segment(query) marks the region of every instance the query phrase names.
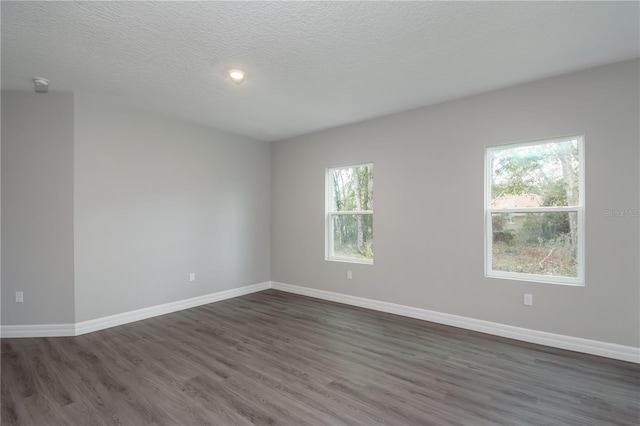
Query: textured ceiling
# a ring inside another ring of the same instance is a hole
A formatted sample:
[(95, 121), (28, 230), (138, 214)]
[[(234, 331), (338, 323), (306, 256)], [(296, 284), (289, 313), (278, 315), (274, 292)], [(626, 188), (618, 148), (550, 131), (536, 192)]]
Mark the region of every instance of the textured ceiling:
[[(116, 101), (262, 140), (274, 140), (383, 115), (592, 66), (639, 57), (639, 2), (212, 2), (1, 2), (2, 89), (32, 89), (32, 77), (50, 78), (52, 90), (67, 90), (110, 97)], [(247, 71), (247, 81), (239, 87), (228, 82), (225, 72), (232, 67)]]

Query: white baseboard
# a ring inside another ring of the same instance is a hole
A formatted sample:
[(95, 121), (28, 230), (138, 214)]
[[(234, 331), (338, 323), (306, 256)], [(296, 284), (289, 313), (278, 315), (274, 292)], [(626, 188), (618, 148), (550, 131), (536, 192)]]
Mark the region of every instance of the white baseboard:
[(4, 338), (75, 336), (199, 306), (272, 288), (278, 290), (345, 304), (437, 323), (532, 343), (636, 363), (640, 363), (640, 348), (621, 345), (539, 331), (428, 310), (337, 293), (276, 282), (265, 282), (256, 284), (127, 312), (72, 324), (9, 325), (0, 327), (0, 336)]
[(568, 336), (528, 329), (465, 317), (385, 302), (337, 293), (276, 282), (271, 282), (271, 288), (283, 291), (311, 297), (379, 311), (433, 322), (465, 329), (513, 339), (537, 344), (631, 362), (640, 363), (640, 348), (621, 345)]
[(0, 336), (3, 338), (15, 338), (38, 337), (52, 337), (75, 336), (75, 324), (72, 323), (68, 324), (48, 324), (26, 325), (16, 325), (0, 326)]
[(199, 306), (264, 290), (270, 288), (270, 282), (261, 283), (228, 290), (178, 301), (122, 313), (72, 324), (17, 325), (0, 327), (0, 335), (4, 338), (31, 337), (50, 337), (73, 336), (84, 334), (145, 319)]

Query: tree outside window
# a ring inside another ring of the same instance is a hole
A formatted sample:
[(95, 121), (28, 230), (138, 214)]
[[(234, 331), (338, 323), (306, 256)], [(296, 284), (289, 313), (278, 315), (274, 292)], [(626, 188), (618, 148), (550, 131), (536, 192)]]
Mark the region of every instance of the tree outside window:
[(566, 138), (487, 148), (486, 208), (486, 266), (487, 276), (571, 284), (583, 284), (584, 256), (584, 184), (583, 137)]
[(362, 263), (373, 263), (373, 164), (368, 164), (327, 169), (327, 260), (348, 261)]

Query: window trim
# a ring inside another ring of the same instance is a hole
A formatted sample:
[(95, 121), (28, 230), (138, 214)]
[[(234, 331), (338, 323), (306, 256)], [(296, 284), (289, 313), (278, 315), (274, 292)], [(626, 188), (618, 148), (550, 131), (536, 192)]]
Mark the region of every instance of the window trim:
[[(523, 281), (574, 286), (585, 286), (585, 280), (585, 139), (584, 135), (572, 135), (564, 137), (559, 137), (515, 143), (487, 146), (485, 147), (484, 214), (484, 232), (485, 248), (484, 259), (485, 277)], [(577, 206), (544, 207), (495, 209), (491, 208), (491, 191), (492, 173), (490, 161), (490, 154), (492, 150), (549, 144), (569, 141), (578, 140), (578, 159), (579, 163), (578, 184), (579, 196)], [(576, 212), (578, 240), (577, 255), (577, 277), (565, 277), (561, 276), (500, 271), (492, 270), (493, 239), (492, 224), (492, 213), (531, 213), (560, 212)]]
[(359, 258), (353, 257), (337, 256), (332, 254), (333, 244), (333, 221), (332, 219), (334, 215), (371, 215), (373, 218), (373, 210), (353, 211), (332, 211), (333, 201), (333, 195), (331, 190), (332, 186), (332, 177), (331, 172), (336, 169), (355, 168), (366, 166), (371, 166), (373, 169), (373, 162), (363, 162), (365, 163), (350, 164), (339, 166), (326, 167), (325, 170), (325, 260), (328, 261), (373, 265), (374, 259)]

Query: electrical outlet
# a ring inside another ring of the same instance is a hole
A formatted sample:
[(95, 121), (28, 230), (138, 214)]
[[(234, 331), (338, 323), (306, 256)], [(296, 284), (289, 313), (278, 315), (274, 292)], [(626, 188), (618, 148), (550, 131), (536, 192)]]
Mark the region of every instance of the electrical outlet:
[(189, 274), (189, 280), (190, 282), (194, 282), (196, 280), (195, 273), (196, 272), (193, 272)]
[(528, 306), (532, 306), (533, 304), (533, 299), (532, 294), (524, 294), (524, 304)]
[(353, 277), (352, 271), (347, 271), (347, 279), (351, 280)]
[(23, 296), (23, 292), (21, 291), (17, 291), (15, 294), (15, 299), (17, 303), (22, 303), (24, 300)]

